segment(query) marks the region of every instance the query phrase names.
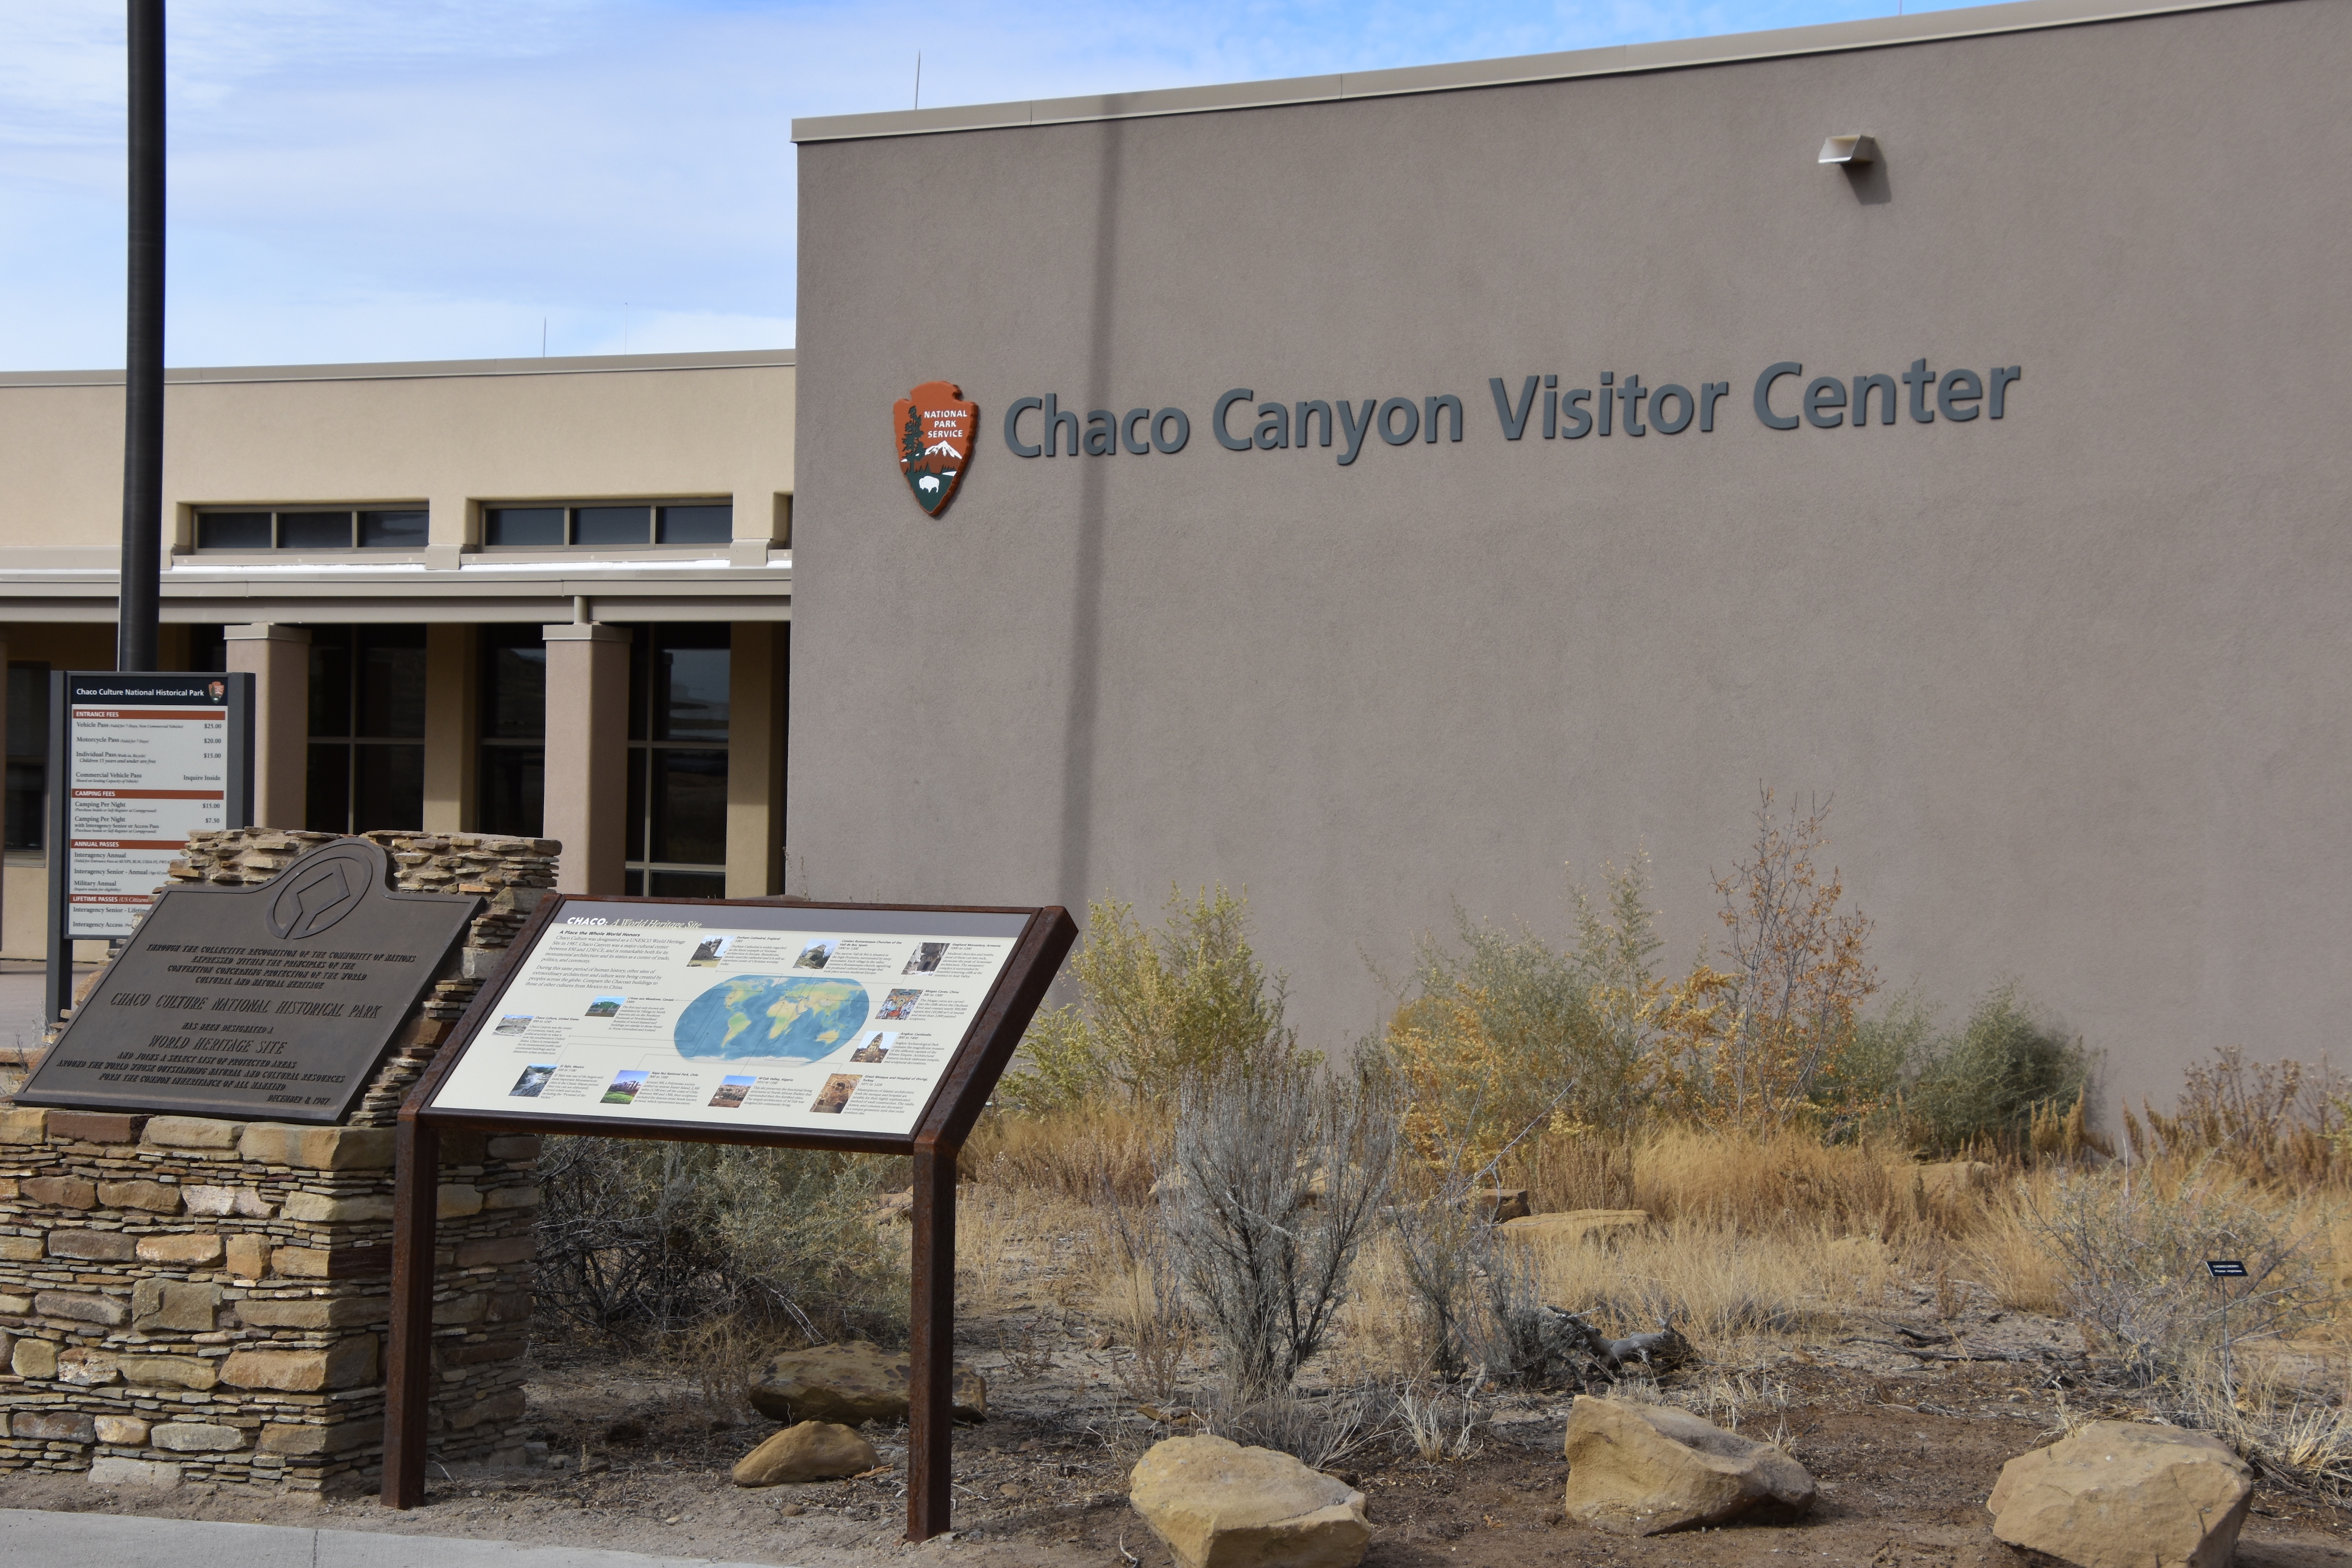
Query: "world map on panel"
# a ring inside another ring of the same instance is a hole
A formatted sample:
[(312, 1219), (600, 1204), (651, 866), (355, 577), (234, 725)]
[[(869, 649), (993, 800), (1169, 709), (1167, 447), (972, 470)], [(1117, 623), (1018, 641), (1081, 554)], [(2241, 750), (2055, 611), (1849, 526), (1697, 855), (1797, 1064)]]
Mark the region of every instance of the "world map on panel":
[(692, 1059), (790, 1058), (814, 1060), (830, 1052), (862, 1028), (870, 1011), (866, 988), (858, 982), (835, 978), (741, 975), (712, 987), (690, 1002), (680, 1014), (672, 1037), (679, 1055)]

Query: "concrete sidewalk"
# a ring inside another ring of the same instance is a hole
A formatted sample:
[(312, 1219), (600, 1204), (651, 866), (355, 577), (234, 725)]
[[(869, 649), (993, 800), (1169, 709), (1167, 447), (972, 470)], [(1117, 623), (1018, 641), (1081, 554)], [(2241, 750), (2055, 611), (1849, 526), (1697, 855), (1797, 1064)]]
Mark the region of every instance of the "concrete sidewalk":
[(8, 1568), (772, 1568), (766, 1565), (563, 1547), (537, 1547), (455, 1538), (82, 1513), (0, 1509), (0, 1563)]

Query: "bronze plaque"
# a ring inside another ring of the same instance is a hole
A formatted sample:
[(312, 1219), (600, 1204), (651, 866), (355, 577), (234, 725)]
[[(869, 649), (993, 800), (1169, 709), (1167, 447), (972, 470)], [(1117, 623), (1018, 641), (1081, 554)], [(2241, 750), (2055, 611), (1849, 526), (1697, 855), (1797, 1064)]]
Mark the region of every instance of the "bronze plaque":
[(15, 1099), (22, 1105), (100, 1107), (288, 1122), (337, 1123), (362, 1092), (401, 1022), (418, 1001), (480, 907), (478, 897), (391, 890), (383, 850), (364, 839), (343, 839), (314, 850), (268, 883), (247, 887), (179, 886), (163, 893)]

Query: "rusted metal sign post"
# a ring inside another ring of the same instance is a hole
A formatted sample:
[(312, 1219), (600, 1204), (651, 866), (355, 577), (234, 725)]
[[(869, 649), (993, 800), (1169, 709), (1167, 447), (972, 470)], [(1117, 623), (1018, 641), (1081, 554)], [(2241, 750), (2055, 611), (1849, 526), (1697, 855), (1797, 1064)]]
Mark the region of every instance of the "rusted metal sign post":
[(1077, 934), (1064, 908), (991, 908), (550, 895), (523, 931), (505, 968), (481, 991), (401, 1111), (398, 1136), (383, 1503), (405, 1510), (424, 1501), (440, 1137), (444, 1129), (574, 1134), (910, 1155), (914, 1173), (908, 1539), (921, 1542), (950, 1529), (956, 1160), (960, 1150)]

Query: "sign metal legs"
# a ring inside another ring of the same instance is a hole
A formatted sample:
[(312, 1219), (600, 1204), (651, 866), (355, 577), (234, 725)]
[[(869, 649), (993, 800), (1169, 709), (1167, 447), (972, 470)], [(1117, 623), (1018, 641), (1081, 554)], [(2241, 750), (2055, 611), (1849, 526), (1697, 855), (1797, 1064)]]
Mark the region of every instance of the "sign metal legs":
[(435, 1286), (440, 1133), (435, 1125), (404, 1115), (395, 1132), (394, 1244), (385, 1392), (385, 1427), (381, 1502), (400, 1511), (422, 1505), (425, 1491), (426, 1438), (431, 1373), (432, 1304)]

